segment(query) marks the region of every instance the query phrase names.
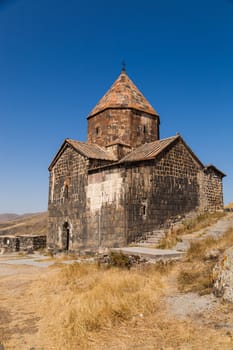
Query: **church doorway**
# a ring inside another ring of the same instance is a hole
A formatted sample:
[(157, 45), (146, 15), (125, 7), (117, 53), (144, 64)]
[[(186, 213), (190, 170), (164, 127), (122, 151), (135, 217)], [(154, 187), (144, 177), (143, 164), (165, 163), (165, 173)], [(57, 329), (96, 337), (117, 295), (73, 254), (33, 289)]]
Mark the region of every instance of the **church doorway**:
[(69, 250), (70, 236), (70, 229), (69, 224), (70, 223), (66, 222), (63, 224), (62, 241), (62, 249), (69, 251), (67, 250)]

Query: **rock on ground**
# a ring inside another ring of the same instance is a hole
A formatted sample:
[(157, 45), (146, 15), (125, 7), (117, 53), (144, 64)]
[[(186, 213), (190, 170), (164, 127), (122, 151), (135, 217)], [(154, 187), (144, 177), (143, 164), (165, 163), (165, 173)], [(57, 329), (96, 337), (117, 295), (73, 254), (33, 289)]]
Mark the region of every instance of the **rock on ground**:
[(224, 298), (222, 299), (224, 300), (233, 303), (233, 247), (226, 249), (220, 260), (213, 270), (214, 288), (214, 292), (215, 296)]

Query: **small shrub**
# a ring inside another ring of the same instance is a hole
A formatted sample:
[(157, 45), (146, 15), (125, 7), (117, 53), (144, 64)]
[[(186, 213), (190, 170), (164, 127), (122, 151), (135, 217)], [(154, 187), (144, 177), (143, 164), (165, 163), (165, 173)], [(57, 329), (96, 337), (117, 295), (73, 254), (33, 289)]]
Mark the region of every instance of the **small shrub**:
[(121, 253), (115, 252), (111, 252), (109, 258), (109, 262), (108, 266), (110, 267), (114, 267), (125, 268), (130, 269), (132, 265), (132, 261), (131, 261), (130, 257), (120, 252)]
[(200, 265), (197, 267), (193, 269), (192, 268), (183, 270), (180, 273), (178, 277), (178, 282), (179, 290), (182, 292), (197, 292), (201, 295), (208, 294), (212, 292), (213, 285), (213, 281), (212, 274), (213, 264), (209, 264), (207, 265)]
[(169, 233), (163, 238), (161, 240), (157, 248), (162, 249), (169, 249), (173, 247), (179, 242), (182, 240), (178, 237), (178, 233)]
[(211, 238), (207, 238), (207, 239), (195, 242), (191, 242), (190, 248), (189, 249), (187, 253), (187, 258), (189, 261), (194, 260), (205, 260), (206, 252), (217, 245), (217, 241), (215, 239)]
[(26, 256), (26, 252), (25, 251), (21, 251), (18, 253), (18, 257), (25, 257)]
[(167, 275), (171, 271), (175, 264), (175, 262), (171, 260), (163, 261), (165, 260), (160, 260), (158, 261), (154, 264), (153, 269), (157, 272), (158, 272), (162, 275)]
[(51, 250), (40, 249), (39, 252), (41, 255), (48, 256), (50, 258), (54, 258), (54, 252)]

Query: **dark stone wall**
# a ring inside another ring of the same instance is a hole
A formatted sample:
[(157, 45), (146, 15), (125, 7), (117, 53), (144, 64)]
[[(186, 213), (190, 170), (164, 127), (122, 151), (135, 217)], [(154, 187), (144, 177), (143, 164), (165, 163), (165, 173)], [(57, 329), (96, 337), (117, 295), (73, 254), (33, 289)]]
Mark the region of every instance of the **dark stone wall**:
[(135, 163), (115, 164), (95, 160), (89, 161), (71, 148), (67, 147), (54, 166), (50, 173), (49, 208), (49, 223), (48, 246), (55, 248), (75, 250), (91, 250), (96, 251), (100, 248), (123, 246), (138, 239), (144, 235), (166, 225), (178, 216), (183, 216), (194, 211), (216, 210), (222, 206), (222, 184), (221, 177), (214, 171), (210, 169), (204, 171), (202, 166), (187, 148), (180, 138), (155, 159)]
[(48, 211), (49, 209), (48, 230), (48, 246), (55, 248), (66, 249), (68, 244), (70, 250), (76, 250), (81, 249), (86, 246), (87, 232), (86, 207), (86, 194), (87, 176), (88, 160), (84, 157), (80, 155), (70, 147), (68, 146), (58, 160), (50, 172), (49, 198)]
[(137, 147), (144, 143), (154, 141), (159, 139), (159, 121), (157, 117), (150, 115), (146, 113), (130, 109), (108, 109), (91, 118), (88, 119), (88, 142), (92, 143), (96, 143), (101, 146), (105, 146), (113, 142), (117, 139), (119, 139), (132, 147)]
[(28, 250), (26, 249), (31, 248), (34, 250), (42, 249), (46, 247), (47, 239), (47, 237), (43, 235), (33, 235), (31, 236), (18, 236), (19, 242), (19, 250)]
[(202, 170), (201, 166), (187, 149), (180, 139), (177, 143), (164, 153), (156, 160), (145, 161), (138, 163), (129, 163), (121, 167), (116, 165), (102, 170), (89, 173), (88, 188), (87, 194), (88, 198), (87, 204), (88, 218), (88, 242), (97, 247), (120, 246), (136, 240), (145, 233), (151, 232), (165, 225), (169, 221), (178, 216), (187, 214), (195, 210), (199, 210), (200, 204), (200, 192), (199, 177)]
[(201, 189), (200, 193), (201, 209), (203, 211), (212, 211), (223, 210), (223, 193), (222, 176), (212, 168), (206, 168), (201, 175), (200, 180), (200, 185)]
[(126, 209), (128, 226), (127, 229), (127, 243), (133, 241), (146, 232), (150, 232), (162, 226), (173, 217), (189, 213), (199, 207), (199, 190), (198, 175), (202, 168), (191, 155), (180, 140), (170, 150), (160, 155), (159, 159), (128, 166), (126, 183), (127, 187)]

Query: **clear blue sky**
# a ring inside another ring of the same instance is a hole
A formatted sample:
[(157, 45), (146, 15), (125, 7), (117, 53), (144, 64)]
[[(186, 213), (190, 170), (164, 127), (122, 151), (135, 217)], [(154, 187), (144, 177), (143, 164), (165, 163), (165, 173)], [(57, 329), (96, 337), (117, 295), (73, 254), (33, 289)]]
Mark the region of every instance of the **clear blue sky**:
[(161, 137), (169, 137), (178, 131), (204, 164), (212, 163), (228, 175), (224, 182), (224, 196), (226, 204), (233, 200), (233, 0), (120, 0), (116, 1), (98, 0), (81, 1), (73, 0), (42, 0), (38, 1), (26, 0), (0, 0), (0, 157), (1, 161), (0, 184), (0, 212), (14, 212), (18, 213), (42, 211), (47, 210), (48, 176), (48, 166), (64, 139), (69, 138), (86, 141), (86, 117), (120, 73), (122, 59), (126, 61), (127, 73), (160, 115), (161, 119)]

